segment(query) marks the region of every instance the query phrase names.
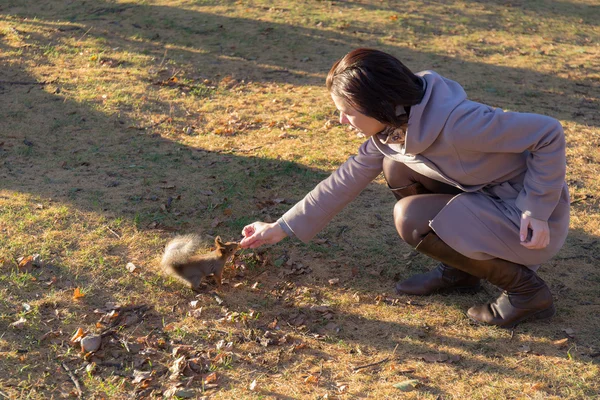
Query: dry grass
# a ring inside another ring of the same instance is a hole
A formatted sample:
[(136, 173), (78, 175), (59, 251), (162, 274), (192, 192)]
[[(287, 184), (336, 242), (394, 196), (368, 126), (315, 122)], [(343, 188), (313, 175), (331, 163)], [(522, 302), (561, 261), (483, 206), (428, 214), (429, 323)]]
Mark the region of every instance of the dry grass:
[[(180, 383), (195, 395), (218, 399), (388, 398), (427, 399), (590, 399), (599, 397), (600, 305), (599, 174), (600, 11), (595, 0), (560, 1), (293, 1), (57, 1), (5, 0), (0, 6), (0, 133), (0, 398), (41, 399), (78, 396), (68, 367), (86, 398), (111, 399), (158, 396)], [(361, 141), (336, 122), (335, 110), (324, 89), (324, 77), (333, 61), (358, 46), (375, 47), (396, 55), (414, 70), (433, 69), (463, 84), (472, 99), (507, 109), (548, 114), (563, 121), (568, 139), (568, 179), (574, 201), (570, 236), (562, 252), (540, 270), (555, 294), (559, 314), (550, 322), (523, 324), (513, 331), (471, 325), (463, 312), (475, 303), (488, 301), (498, 293), (492, 287), (475, 296), (437, 296), (415, 299), (393, 295), (393, 283), (434, 264), (397, 239), (390, 217), (393, 200), (379, 179), (333, 221), (311, 245), (288, 240), (259, 252), (244, 251), (226, 275), (229, 283), (216, 295), (210, 282), (193, 309), (194, 294), (160, 273), (157, 264), (164, 244), (176, 232), (193, 232), (238, 239), (241, 228), (250, 221), (275, 219), (357, 149)], [(86, 355), (68, 341), (79, 327), (91, 334), (105, 332), (100, 351)], [(42, 266), (19, 272), (18, 258), (39, 254)], [(402, 392), (392, 385), (413, 378), (420, 383), (412, 392)], [(179, 376), (169, 379), (181, 354), (190, 365)], [(134, 370), (153, 373), (135, 381)], [(354, 372), (353, 367), (389, 360)], [(125, 267), (130, 262), (138, 267), (133, 273)], [(74, 300), (75, 287), (84, 295)], [(109, 311), (121, 305), (119, 316)]]

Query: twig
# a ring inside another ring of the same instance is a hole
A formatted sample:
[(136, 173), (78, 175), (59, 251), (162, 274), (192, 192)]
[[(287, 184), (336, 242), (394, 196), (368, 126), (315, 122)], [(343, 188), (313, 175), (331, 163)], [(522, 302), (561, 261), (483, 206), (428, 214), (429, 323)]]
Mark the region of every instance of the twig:
[(91, 27), (76, 41), (79, 42), (91, 31), (93, 27)]
[(593, 196), (588, 195), (584, 195), (583, 197), (576, 199), (572, 200), (570, 203), (571, 205), (574, 204), (578, 203), (582, 201), (584, 201), (592, 197)]
[(159, 68), (163, 68), (162, 67), (167, 55), (167, 50), (169, 49), (165, 49), (165, 51), (162, 59), (159, 65)]
[(7, 395), (1, 391), (0, 392), (0, 396), (2, 396), (7, 399), (10, 399), (8, 395)]
[(119, 235), (109, 227), (107, 226), (105, 227), (119, 239), (121, 239), (121, 236)]
[(389, 361), (393, 358), (397, 348), (398, 348), (398, 343), (395, 347), (391, 356), (383, 359), (377, 362), (355, 367), (353, 368), (353, 372), (355, 373), (362, 369), (382, 364)]
[(169, 119), (170, 119), (170, 117), (166, 117), (161, 120), (160, 121), (145, 127), (132, 126), (128, 127), (132, 129), (143, 130), (147, 130), (155, 127), (163, 123)]
[(35, 81), (10, 81), (0, 80), (0, 84), (19, 85), (47, 85), (56, 82), (56, 80), (52, 81), (41, 81), (43, 82)]
[(244, 153), (251, 152), (253, 151), (261, 148), (265, 146), (262, 145), (261, 146), (257, 146), (247, 149), (233, 149), (230, 151), (237, 153)]
[(354, 367), (353, 370), (354, 373), (358, 372), (359, 370), (384, 363), (390, 360), (390, 357), (388, 357), (384, 359), (377, 362), (372, 363), (360, 366)]
[(81, 399), (83, 398), (83, 393), (81, 389), (80, 385), (77, 379), (64, 362), (63, 361), (62, 366), (65, 370), (74, 384), (78, 393), (78, 398)]

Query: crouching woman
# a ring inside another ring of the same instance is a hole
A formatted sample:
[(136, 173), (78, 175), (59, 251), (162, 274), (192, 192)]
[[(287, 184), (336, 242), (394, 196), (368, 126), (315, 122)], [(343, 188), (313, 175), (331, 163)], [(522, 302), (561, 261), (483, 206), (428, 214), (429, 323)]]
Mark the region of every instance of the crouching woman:
[(440, 262), (434, 270), (395, 284), (397, 292), (414, 295), (426, 295), (441, 292), (478, 290), (482, 278), (502, 289), (503, 293), (492, 303), (470, 307), (468, 316), (478, 322), (509, 328), (526, 319), (541, 319), (550, 317), (556, 312), (548, 285), (536, 274), (537, 268), (556, 254), (565, 241), (569, 223), (569, 197), (565, 179), (566, 162), (564, 133), (558, 120), (542, 115), (502, 111), (467, 99), (466, 93), (459, 84), (431, 71), (413, 73), (395, 57), (377, 50), (356, 49), (333, 64), (325, 82), (340, 115), (340, 123), (352, 125), (368, 138), (360, 147), (357, 155), (351, 157), (330, 176), (319, 184), (275, 223), (256, 222), (243, 228), (241, 246), (252, 248), (277, 242), (290, 235), (307, 242), (382, 172), (397, 201), (393, 210), (394, 222), (400, 237), (418, 251)]

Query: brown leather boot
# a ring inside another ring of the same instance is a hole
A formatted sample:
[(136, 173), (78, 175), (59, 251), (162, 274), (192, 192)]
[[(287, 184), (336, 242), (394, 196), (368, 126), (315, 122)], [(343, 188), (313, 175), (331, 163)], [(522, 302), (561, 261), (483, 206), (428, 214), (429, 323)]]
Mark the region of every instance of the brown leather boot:
[(426, 273), (415, 275), (403, 281), (396, 284), (396, 290), (399, 294), (420, 295), (428, 295), (436, 293), (447, 293), (456, 291), (466, 293), (474, 293), (480, 289), (480, 278), (444, 264), (440, 263), (436, 268)]
[(487, 280), (505, 291), (496, 301), (484, 305), (471, 307), (467, 313), (469, 317), (478, 322), (509, 328), (529, 318), (542, 319), (554, 316), (555, 310), (551, 293), (545, 282), (532, 271), (524, 266), (503, 259), (476, 260), (466, 257), (449, 246), (438, 237), (434, 232), (429, 232), (416, 247), (418, 251), (444, 263), (468, 273)]

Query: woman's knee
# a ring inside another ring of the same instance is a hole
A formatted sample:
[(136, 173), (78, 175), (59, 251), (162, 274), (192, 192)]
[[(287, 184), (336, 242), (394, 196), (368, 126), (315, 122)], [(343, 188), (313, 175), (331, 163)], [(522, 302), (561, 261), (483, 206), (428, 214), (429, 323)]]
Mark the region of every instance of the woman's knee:
[(417, 197), (413, 196), (399, 200), (394, 207), (394, 222), (397, 231), (402, 240), (414, 247), (418, 244), (423, 236), (430, 230), (429, 225), (429, 219), (422, 217), (422, 213), (418, 212), (418, 205), (416, 201)]
[(429, 224), (453, 197), (452, 195), (444, 194), (424, 194), (420, 195), (407, 197), (400, 200), (394, 205), (394, 222), (398, 233), (403, 240), (412, 246), (416, 246), (425, 235), (431, 231)]

